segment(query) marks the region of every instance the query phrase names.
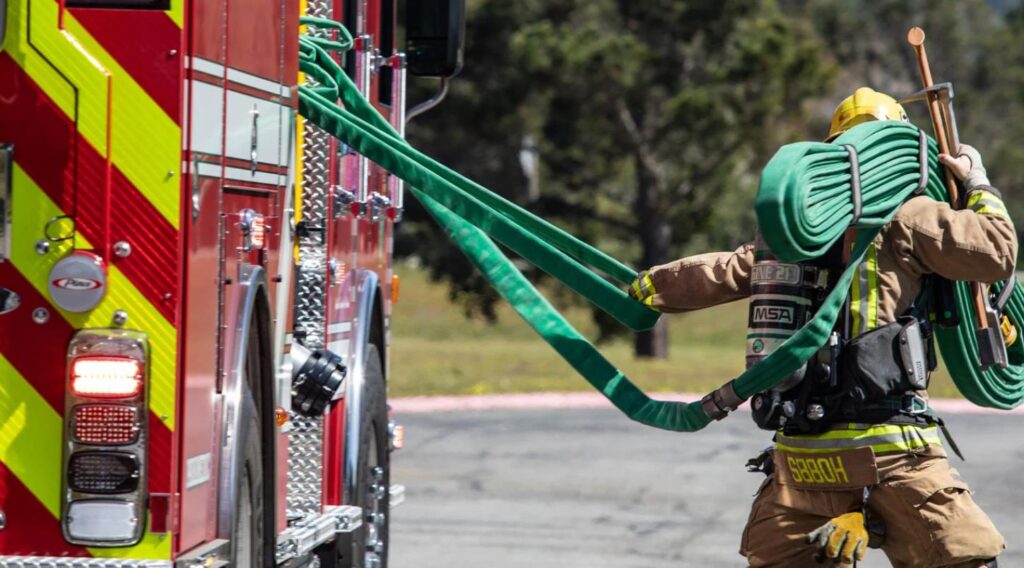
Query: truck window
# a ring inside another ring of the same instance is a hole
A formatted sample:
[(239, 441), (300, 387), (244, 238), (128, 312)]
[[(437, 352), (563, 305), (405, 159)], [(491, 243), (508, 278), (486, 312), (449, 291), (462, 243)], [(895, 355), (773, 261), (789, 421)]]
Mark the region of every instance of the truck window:
[(69, 7), (92, 8), (121, 9), (145, 9), (166, 10), (170, 8), (170, 0), (67, 0), (65, 5)]

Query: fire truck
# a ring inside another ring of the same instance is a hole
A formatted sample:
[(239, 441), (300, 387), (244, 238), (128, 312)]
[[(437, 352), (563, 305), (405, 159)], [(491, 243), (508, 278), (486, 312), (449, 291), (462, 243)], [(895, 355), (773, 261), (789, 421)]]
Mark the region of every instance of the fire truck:
[(392, 270), (393, 233), (403, 211), (402, 183), (297, 115), (300, 16), (340, 20), (355, 37), (355, 49), (342, 62), (361, 92), (400, 132), (409, 116), (436, 103), (444, 93), (406, 113), (406, 75), (439, 78), (442, 87), (460, 68), (465, 0), (143, 0), (0, 0), (0, 568), (51, 567), (387, 566), (389, 510), (404, 498), (402, 487), (390, 483), (390, 453), (402, 444), (402, 430), (389, 416), (387, 404), (390, 317), (400, 289)]

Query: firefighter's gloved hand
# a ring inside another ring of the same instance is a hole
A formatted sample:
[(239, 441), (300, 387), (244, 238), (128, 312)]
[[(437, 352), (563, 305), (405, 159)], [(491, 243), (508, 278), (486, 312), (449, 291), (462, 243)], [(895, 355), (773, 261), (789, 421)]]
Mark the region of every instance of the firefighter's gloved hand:
[(808, 542), (816, 545), (827, 559), (849, 563), (862, 560), (866, 553), (869, 537), (865, 523), (864, 515), (860, 512), (852, 512), (836, 517), (807, 535)]
[(645, 271), (640, 273), (630, 286), (628, 292), (629, 296), (644, 304), (646, 306), (657, 311), (657, 308), (653, 306), (653, 299), (656, 293), (649, 271)]
[(941, 163), (946, 166), (957, 179), (963, 182), (968, 190), (972, 189), (980, 185), (991, 185), (979, 152), (974, 147), (961, 143), (959, 153), (955, 158), (947, 154), (942, 154), (938, 156)]

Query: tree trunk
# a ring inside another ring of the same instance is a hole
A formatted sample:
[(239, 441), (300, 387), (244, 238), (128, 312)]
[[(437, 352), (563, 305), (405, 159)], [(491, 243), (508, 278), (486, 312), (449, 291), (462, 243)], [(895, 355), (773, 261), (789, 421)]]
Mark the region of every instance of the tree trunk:
[[(642, 160), (637, 156), (635, 163), (637, 175), (637, 197), (633, 208), (642, 249), (641, 258), (641, 265), (643, 269), (668, 262), (672, 235), (670, 226), (661, 203), (661, 192), (653, 172), (646, 168)], [(640, 357), (663, 359), (668, 357), (668, 329), (664, 317), (653, 329), (637, 333), (635, 337), (635, 356)]]

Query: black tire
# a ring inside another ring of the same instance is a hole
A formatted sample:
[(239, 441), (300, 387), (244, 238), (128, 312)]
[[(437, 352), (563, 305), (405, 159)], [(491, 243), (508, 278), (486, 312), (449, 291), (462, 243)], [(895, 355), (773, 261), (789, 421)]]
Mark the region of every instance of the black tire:
[[(320, 553), (321, 565), (343, 568), (386, 568), (388, 564), (389, 536), (390, 480), (390, 458), (386, 393), (381, 357), (376, 347), (371, 344), (368, 348), (364, 379), (363, 410), (361, 414), (361, 433), (360, 450), (356, 475), (356, 493), (347, 502), (364, 509), (363, 526), (346, 538), (341, 538)], [(374, 484), (383, 489), (378, 496), (370, 490)], [(381, 467), (380, 475), (375, 477), (373, 469)], [(373, 547), (367, 546), (372, 538), (377, 544)], [(332, 555), (335, 563), (330, 562)]]
[(265, 469), (270, 455), (265, 455), (263, 439), (267, 437), (266, 426), (260, 422), (260, 407), (253, 386), (258, 386), (266, 375), (261, 354), (260, 332), (254, 321), (249, 333), (244, 372), (242, 376), (240, 411), (242, 417), (236, 437), (239, 445), (237, 450), (242, 453), (242, 463), (231, 537), (232, 565), (238, 568), (271, 568), (274, 561), (272, 555), (273, 535), (267, 534), (273, 525), (266, 517), (273, 512), (266, 507), (273, 506), (271, 488), (266, 483)]
[(263, 556), (265, 547), (265, 523), (264, 484), (262, 452), (259, 436), (259, 426), (251, 393), (245, 388), (243, 406), (248, 405), (253, 411), (246, 413), (247, 419), (243, 420), (239, 441), (241, 445), (238, 450), (243, 452), (243, 460), (236, 504), (231, 538), (233, 566), (240, 568), (255, 568), (265, 566), (266, 560)]

